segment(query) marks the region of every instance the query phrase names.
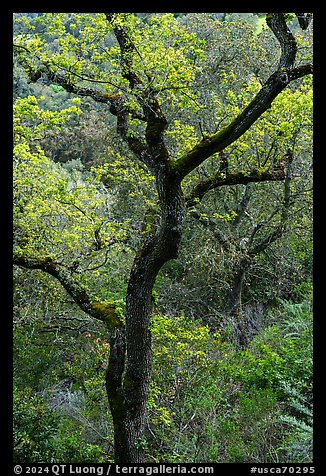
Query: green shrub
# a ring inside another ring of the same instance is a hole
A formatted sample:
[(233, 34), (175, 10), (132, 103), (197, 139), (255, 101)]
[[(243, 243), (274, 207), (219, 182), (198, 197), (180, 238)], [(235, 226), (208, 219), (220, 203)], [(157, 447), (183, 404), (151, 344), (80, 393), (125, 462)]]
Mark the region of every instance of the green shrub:
[(59, 420), (55, 414), (42, 399), (29, 388), (26, 388), (22, 391), (14, 390), (14, 397), (13, 431), (14, 447), (13, 455), (14, 463), (41, 463), (45, 462), (50, 463), (55, 461), (56, 447), (55, 435), (58, 428)]
[(312, 405), (299, 391), (294, 389), (289, 386), (284, 386), (284, 391), (288, 396), (287, 411), (282, 414), (279, 419), (285, 429), (285, 437), (279, 451), (288, 462), (301, 463), (311, 463), (313, 460), (313, 418)]
[(294, 303), (283, 301), (269, 316), (271, 325), (257, 335), (246, 350), (238, 350), (233, 345), (222, 340), (219, 334), (210, 332), (206, 326), (182, 316), (166, 317), (157, 315), (152, 324), (154, 353), (153, 374), (149, 403), (149, 422), (146, 451), (149, 461), (182, 462), (281, 462), (309, 461), (311, 441), (310, 406), (312, 374), (312, 321), (310, 303)]
[(100, 446), (84, 441), (79, 430), (71, 431), (71, 426), (67, 420), (60, 418), (60, 415), (53, 409), (37, 394), (33, 392), (31, 388), (26, 388), (22, 391), (14, 390), (14, 413), (13, 417), (14, 425), (13, 435), (14, 443), (14, 463), (39, 463), (70, 462), (74, 463), (79, 462), (99, 462), (103, 461), (104, 454), (103, 450)]
[(99, 446), (94, 444), (90, 444), (83, 441), (81, 439), (80, 431), (77, 430), (71, 434), (62, 433), (57, 443), (56, 451), (57, 457), (57, 461), (61, 461), (73, 463), (98, 463), (103, 462), (104, 456), (103, 449)]

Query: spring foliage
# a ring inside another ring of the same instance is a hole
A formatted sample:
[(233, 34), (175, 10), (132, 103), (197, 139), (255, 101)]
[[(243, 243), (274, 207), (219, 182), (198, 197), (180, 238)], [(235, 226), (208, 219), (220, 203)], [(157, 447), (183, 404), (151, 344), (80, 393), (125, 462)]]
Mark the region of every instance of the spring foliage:
[[(51, 277), (16, 269), (15, 312), (15, 409), (14, 418), (15, 462), (112, 462), (114, 431), (105, 396), (105, 374), (111, 350), (108, 337), (125, 325), (125, 301), (132, 258), (143, 239), (151, 239), (160, 229), (157, 183), (147, 163), (137, 159), (157, 136), (155, 114), (168, 117), (160, 136), (166, 147), (170, 171), (190, 170), (182, 182), (188, 214), (180, 263), (170, 262), (162, 268), (151, 296), (155, 312), (149, 325), (153, 344), (153, 370), (148, 399), (145, 430), (136, 443), (150, 462), (312, 462), (312, 328), (309, 256), (311, 217), (311, 176), (310, 171), (312, 90), (309, 76), (285, 89), (241, 137), (224, 149), (225, 169), (219, 153), (212, 154), (196, 168), (187, 154), (207, 145), (249, 105), (270, 73), (277, 47), (260, 21), (256, 29), (244, 22), (219, 22), (213, 15), (193, 14), (181, 19), (171, 13), (150, 15), (144, 19), (132, 13), (120, 13), (108, 20), (107, 14), (45, 13), (34, 16), (15, 14), (15, 49), (18, 61), (32, 80), (42, 80), (46, 98), (29, 93), (14, 103), (14, 256), (57, 265), (78, 282), (78, 296), (90, 305), (78, 308)], [(257, 301), (264, 304), (264, 324), (243, 350), (235, 347), (226, 327), (218, 328), (233, 276), (247, 250), (248, 236), (253, 246), (283, 227), (277, 243), (271, 240), (271, 254), (262, 254), (245, 281), (245, 297), (249, 304)], [(107, 117), (100, 108), (87, 115), (91, 98), (108, 108), (118, 119), (124, 143), (112, 132), (111, 123), (92, 151), (92, 162), (87, 160), (86, 145), (74, 143), (74, 134), (93, 138), (98, 124), (105, 129)], [(246, 178), (253, 174), (257, 177), (279, 170), (291, 181), (285, 192), (283, 182), (245, 190)], [(81, 153), (87, 166), (78, 158), (65, 164), (50, 159), (63, 137), (70, 140), (66, 150)], [(222, 180), (235, 173), (245, 181), (218, 190), (212, 182), (204, 199), (197, 190), (207, 179)], [(298, 66), (310, 60), (309, 43), (298, 33)], [(125, 33), (124, 55), (116, 40), (120, 31)], [(81, 311), (90, 310), (101, 316), (100, 323)], [(289, 149), (295, 160), (287, 164), (284, 158)], [(287, 295), (282, 287), (293, 279)], [(196, 218), (195, 232), (190, 231), (191, 220)], [(123, 105), (125, 123), (117, 111)], [(233, 41), (241, 36), (238, 50)], [(64, 97), (60, 107), (54, 98)], [(204, 225), (205, 233), (197, 231)]]

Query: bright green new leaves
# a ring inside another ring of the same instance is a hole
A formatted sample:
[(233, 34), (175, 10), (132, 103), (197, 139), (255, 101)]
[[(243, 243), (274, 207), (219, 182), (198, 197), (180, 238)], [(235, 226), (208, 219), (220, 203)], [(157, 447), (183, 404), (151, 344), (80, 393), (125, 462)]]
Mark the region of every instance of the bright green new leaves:
[(171, 137), (170, 149), (174, 156), (177, 158), (186, 152), (190, 150), (197, 143), (199, 139), (194, 126), (189, 124), (182, 124), (180, 120), (176, 119), (170, 126), (166, 134), (170, 139)]
[[(56, 13), (43, 13), (32, 21), (24, 17), (16, 16), (15, 21), (21, 25), (22, 33), (15, 38), (14, 44), (23, 56), (25, 47), (31, 55), (30, 66), (36, 69), (42, 65), (49, 65), (54, 73), (67, 74), (70, 82), (75, 83), (84, 76), (93, 75), (100, 72), (98, 65), (103, 61), (102, 53), (105, 46), (105, 39), (109, 30), (104, 15)], [(36, 30), (42, 32), (42, 40)]]
[[(137, 87), (154, 91), (162, 96), (176, 99), (184, 87), (187, 91), (194, 80), (198, 70), (197, 62), (202, 56), (203, 41), (197, 39), (195, 33), (190, 33), (170, 14), (152, 16), (148, 22), (143, 22), (133, 14), (123, 13), (115, 15), (111, 24), (103, 14), (79, 14), (47, 13), (39, 16), (32, 22), (23, 17), (17, 17), (16, 21), (22, 24), (22, 33), (15, 38), (16, 50), (25, 58), (26, 48), (33, 58), (28, 60), (30, 68), (35, 69), (41, 65), (48, 65), (53, 72), (65, 75), (72, 84), (95, 86), (108, 93), (117, 92), (124, 95), (136, 106), (137, 91), (131, 91), (122, 67), (120, 49), (112, 32), (113, 27), (126, 30), (135, 49), (127, 56), (141, 82)], [(35, 29), (41, 29), (47, 42), (41, 40)]]
[[(172, 158), (177, 158), (189, 150), (205, 136), (222, 129), (242, 111), (260, 89), (265, 76), (270, 73), (266, 68), (271, 53), (264, 47), (264, 38), (256, 34), (249, 23), (220, 22), (208, 15), (191, 14), (183, 23), (171, 14), (153, 14), (145, 21), (130, 13), (117, 13), (109, 21), (104, 14), (45, 13), (30, 21), (19, 14), (16, 19), (21, 29), (14, 42), (19, 59), (29, 70), (60, 75), (68, 85), (110, 95), (114, 93), (121, 96), (130, 113), (127, 136), (141, 137), (144, 133), (144, 124), (139, 117), (143, 115), (142, 106), (146, 97), (155, 94), (169, 120), (166, 132), (166, 142)], [(230, 150), (229, 164), (233, 170), (244, 171), (254, 168), (265, 170), (271, 167), (274, 152), (289, 147), (307, 124), (298, 124), (298, 118), (307, 117), (311, 108), (311, 93), (307, 94), (309, 79), (300, 83), (300, 89), (287, 88), (274, 102), (272, 106)], [(113, 31), (124, 31), (131, 45), (122, 52)], [(136, 75), (137, 80), (129, 83), (126, 67)], [(240, 36), (242, 40), (235, 52), (234, 40)], [(309, 45), (299, 43), (303, 56)], [(298, 41), (303, 41), (299, 34)]]
[[(194, 369), (198, 368), (205, 369), (207, 364), (207, 344), (210, 333), (209, 327), (198, 325), (198, 323), (184, 317), (174, 318), (172, 319), (165, 316), (155, 315), (152, 320), (151, 327), (155, 349), (154, 368), (153, 367), (154, 377), (153, 382), (151, 386), (148, 405), (151, 413), (151, 420), (155, 425), (174, 426), (173, 418), (174, 414), (169, 407), (176, 397), (176, 395), (194, 374)], [(162, 404), (169, 402), (168, 406)], [(168, 387), (168, 392), (164, 391)], [(167, 381), (170, 383), (166, 386)]]
[(203, 41), (199, 41), (194, 33), (189, 33), (170, 13), (163, 15), (155, 15), (150, 18), (147, 24), (143, 24), (138, 31), (137, 46), (139, 52), (136, 65), (138, 71), (142, 71), (144, 80), (146, 76), (150, 78), (150, 87), (159, 92), (170, 90), (170, 95), (175, 90), (185, 88), (187, 89), (194, 79), (197, 71), (197, 63), (199, 59), (203, 57)]
[(236, 145), (230, 153), (230, 164), (242, 169), (243, 170), (251, 170), (254, 168), (261, 171), (280, 167), (282, 157), (286, 154), (289, 148), (294, 157), (299, 156), (304, 144), (310, 136), (312, 125), (312, 91), (309, 84), (302, 83), (297, 90), (286, 89), (276, 98), (271, 108), (263, 114), (261, 118), (238, 140)]
[[(299, 164), (303, 157), (308, 156), (311, 152), (312, 110), (312, 95), (311, 78), (307, 77), (295, 88), (287, 88), (275, 99), (272, 105), (236, 142), (224, 150), (228, 161), (228, 172), (248, 172), (253, 171), (262, 172), (279, 168), (284, 166), (283, 158), (290, 150), (294, 158), (293, 165)], [(260, 84), (256, 79), (250, 78), (246, 87), (239, 92), (229, 88), (225, 101), (217, 98), (213, 107), (220, 112), (216, 119), (219, 122), (223, 122), (223, 117), (229, 119), (237, 116), (260, 89)], [(195, 177), (200, 178), (219, 171), (220, 160), (218, 154), (215, 154), (203, 164), (191, 175), (184, 180), (186, 186), (191, 185)], [(186, 150), (194, 140), (189, 133), (180, 148)], [(179, 130), (183, 131), (188, 130), (190, 126), (178, 125)], [(179, 134), (179, 142), (183, 135)]]
[(77, 172), (70, 174), (60, 165), (52, 162), (46, 155), (38, 143), (48, 131), (58, 129), (66, 123), (72, 115), (81, 113), (75, 104), (59, 112), (41, 110), (41, 101), (33, 97), (17, 100), (14, 109), (15, 140), (14, 153), (14, 229), (15, 253), (31, 256), (50, 256), (69, 265), (83, 260), (84, 267), (98, 264), (96, 260), (103, 260), (103, 255), (97, 258), (96, 253), (109, 247), (125, 238), (126, 232), (122, 224), (109, 218), (110, 200), (108, 193), (90, 178), (86, 182)]
[(33, 96), (30, 96), (26, 98), (19, 98), (13, 107), (13, 120), (15, 135), (15, 140), (16, 144), (21, 143), (26, 143), (39, 140), (43, 138), (46, 132), (51, 130), (58, 131), (63, 124), (73, 115), (77, 115), (81, 112), (77, 107), (80, 103), (80, 99), (75, 97), (72, 101), (75, 105), (57, 112), (42, 109), (39, 105), (44, 99), (42, 96), (38, 99)]

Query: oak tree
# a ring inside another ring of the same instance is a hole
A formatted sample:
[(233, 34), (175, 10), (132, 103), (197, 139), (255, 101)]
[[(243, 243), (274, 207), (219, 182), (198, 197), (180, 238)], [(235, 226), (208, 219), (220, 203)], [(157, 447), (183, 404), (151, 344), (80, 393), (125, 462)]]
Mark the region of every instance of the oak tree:
[[(117, 242), (121, 242), (127, 232), (105, 217), (105, 203), (98, 203), (96, 187), (89, 185), (83, 195), (78, 187), (71, 188), (54, 168), (52, 181), (37, 205), (27, 198), (34, 190), (32, 181), (24, 169), (25, 160), (35, 162), (34, 173), (41, 178), (46, 159), (40, 148), (29, 149), (28, 140), (22, 140), (17, 144), (16, 156), (21, 169), (17, 186), (25, 188), (24, 194), (17, 192), (17, 205), (21, 220), (17, 225), (17, 239), (14, 260), (15, 265), (30, 269), (39, 269), (56, 278), (84, 312), (107, 325), (110, 330), (110, 355), (106, 377), (106, 387), (115, 433), (115, 459), (118, 464), (143, 462), (140, 440), (143, 430), (151, 371), (151, 343), (150, 322), (153, 304), (152, 293), (156, 278), (163, 265), (178, 256), (186, 211), (215, 188), (233, 185), (287, 180), (285, 164), (259, 169), (255, 164), (243, 170), (241, 162), (231, 169), (218, 166), (206, 177), (196, 180), (190, 180), (201, 165), (216, 157), (243, 136), (273, 106), (273, 102), (291, 83), (313, 73), (310, 60), (299, 55), (296, 37), (288, 26), (286, 14), (280, 13), (267, 13), (266, 20), (273, 42), (275, 38), (279, 45), (279, 57), (274, 57), (267, 76), (251, 96), (248, 91), (240, 110), (235, 108), (219, 121), (214, 132), (198, 127), (187, 141), (181, 138), (187, 135), (187, 126), (170, 120), (169, 111), (187, 111), (186, 116), (194, 119), (202, 106), (203, 93), (200, 89), (200, 78), (205, 62), (205, 40), (199, 38), (171, 14), (155, 15), (144, 21), (129, 13), (70, 14), (60, 13), (45, 13), (31, 20), (18, 15), (20, 29), (14, 41), (16, 58), (30, 79), (58, 85), (77, 97), (87, 97), (106, 106), (116, 120), (116, 130), (132, 155), (153, 179), (155, 194), (154, 205), (146, 217), (147, 225), (143, 231), (143, 238), (131, 267), (125, 301), (125, 316), (121, 315), (121, 303), (102, 301), (90, 294), (76, 271), (81, 260), (94, 251), (107, 250)], [(78, 211), (77, 226), (86, 226), (78, 244), (84, 252), (77, 252), (65, 218), (56, 207), (58, 203)], [(37, 216), (46, 201), (51, 206), (42, 216), (47, 222), (24, 231), (23, 214), (31, 206)], [(50, 241), (55, 246), (61, 238), (76, 260), (64, 260), (68, 250), (59, 257), (49, 253), (45, 254), (40, 242)], [(297, 13), (297, 18), (302, 29), (307, 30), (311, 20), (311, 14)], [(54, 219), (60, 220), (63, 236), (50, 234)], [(55, 128), (57, 118), (51, 116), (42, 118)], [(23, 124), (18, 123), (20, 138), (27, 133)], [(91, 202), (96, 207), (85, 212), (85, 204)], [(241, 38), (235, 38), (234, 49), (241, 43)], [(33, 114), (25, 103), (26, 115)]]

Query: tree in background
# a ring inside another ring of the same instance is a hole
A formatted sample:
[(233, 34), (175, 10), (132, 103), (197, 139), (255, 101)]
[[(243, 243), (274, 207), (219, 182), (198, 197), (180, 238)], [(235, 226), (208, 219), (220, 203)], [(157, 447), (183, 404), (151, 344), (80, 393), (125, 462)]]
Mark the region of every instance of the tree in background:
[[(190, 208), (189, 214), (212, 236), (210, 247), (215, 246), (230, 264), (223, 268), (229, 278), (224, 279), (227, 286), (227, 300), (226, 311), (229, 316), (228, 320), (233, 328), (236, 341), (239, 345), (245, 345), (256, 324), (248, 321), (242, 311), (242, 298), (245, 276), (257, 262), (257, 258), (293, 228), (294, 219), (298, 223), (306, 217), (311, 215), (311, 201), (307, 200), (311, 192), (311, 177), (310, 164), (305, 158), (311, 155), (311, 119), (312, 95), (308, 84), (294, 92), (289, 91), (274, 102), (273, 115), (253, 126), (245, 135), (242, 141), (238, 140), (236, 146), (227, 155), (223, 150), (219, 155), (221, 171), (233, 167), (235, 161), (245, 163), (254, 157), (263, 167), (269, 160), (274, 166), (286, 169), (286, 177), (283, 183), (275, 185), (265, 184), (261, 187), (251, 183), (244, 185), (238, 185), (209, 198), (209, 193), (197, 208)], [(288, 153), (282, 156), (281, 152), (288, 144)], [(275, 130), (274, 124), (278, 124), (280, 131)], [(294, 117), (291, 122), (285, 120), (289, 117)], [(212, 266), (213, 273), (219, 267)], [(221, 213), (213, 213), (217, 208)]]
[[(255, 164), (243, 169), (241, 161), (234, 170), (216, 168), (204, 179), (193, 181), (193, 172), (240, 139), (272, 106), (273, 102), (292, 82), (312, 73), (310, 61), (297, 62), (297, 41), (287, 25), (285, 15), (280, 13), (266, 14), (267, 24), (280, 45), (280, 55), (259, 90), (247, 98), (240, 111), (235, 110), (221, 121), (215, 132), (196, 131), (188, 142), (183, 140), (177, 154), (169, 145), (169, 136), (178, 140), (186, 129), (175, 123), (172, 129), (168, 117), (169, 108), (187, 110), (188, 117), (195, 118), (200, 106), (202, 91), (196, 89), (196, 81), (204, 64), (205, 43), (190, 32), (170, 14), (154, 16), (143, 22), (131, 14), (42, 14), (31, 22), (21, 17), (22, 29), (14, 40), (17, 59), (32, 81), (44, 81), (59, 85), (69, 92), (105, 104), (116, 119), (117, 132), (145, 171), (155, 192), (154, 205), (146, 217), (142, 243), (132, 263), (126, 294), (125, 315), (121, 313), (121, 303), (102, 301), (100, 296), (94, 298), (80, 276), (85, 269), (91, 270), (91, 266), (84, 266), (93, 251), (104, 251), (106, 262), (112, 246), (120, 246), (126, 238), (127, 228), (110, 221), (108, 202), (91, 183), (83, 192), (76, 181), (73, 187), (48, 163), (41, 149), (29, 150), (28, 134), (20, 122), (18, 131), (20, 138), (15, 151), (21, 174), (18, 181), (17, 211), (19, 215), (14, 263), (21, 267), (41, 270), (56, 278), (84, 312), (110, 327), (110, 355), (105, 383), (114, 425), (116, 462), (143, 462), (141, 443), (151, 372), (151, 345), (150, 322), (153, 304), (153, 289), (157, 275), (164, 264), (178, 256), (187, 206), (197, 200), (201, 201), (208, 192), (221, 186), (286, 180), (286, 164), (279, 162), (271, 167), (259, 167)], [(31, 207), (42, 220), (34, 220), (34, 227), (24, 228), (26, 208)], [(34, 194), (36, 182), (47, 189), (37, 204), (28, 200), (28, 193)], [(35, 180), (28, 180), (28, 170), (24, 171), (24, 158), (34, 164)], [(59, 222), (63, 235), (60, 243), (65, 249), (58, 254), (52, 251), (59, 243), (59, 232), (51, 233)], [(302, 29), (307, 29), (311, 19), (309, 14), (296, 14)], [(74, 213), (60, 213), (57, 203), (73, 209)], [(72, 223), (81, 231), (77, 241), (70, 231)], [(50, 184), (41, 180), (45, 166), (49, 173)], [(42, 118), (50, 125), (61, 119), (51, 116)], [(20, 119), (31, 114), (25, 102)], [(34, 134), (40, 132), (35, 125)]]

